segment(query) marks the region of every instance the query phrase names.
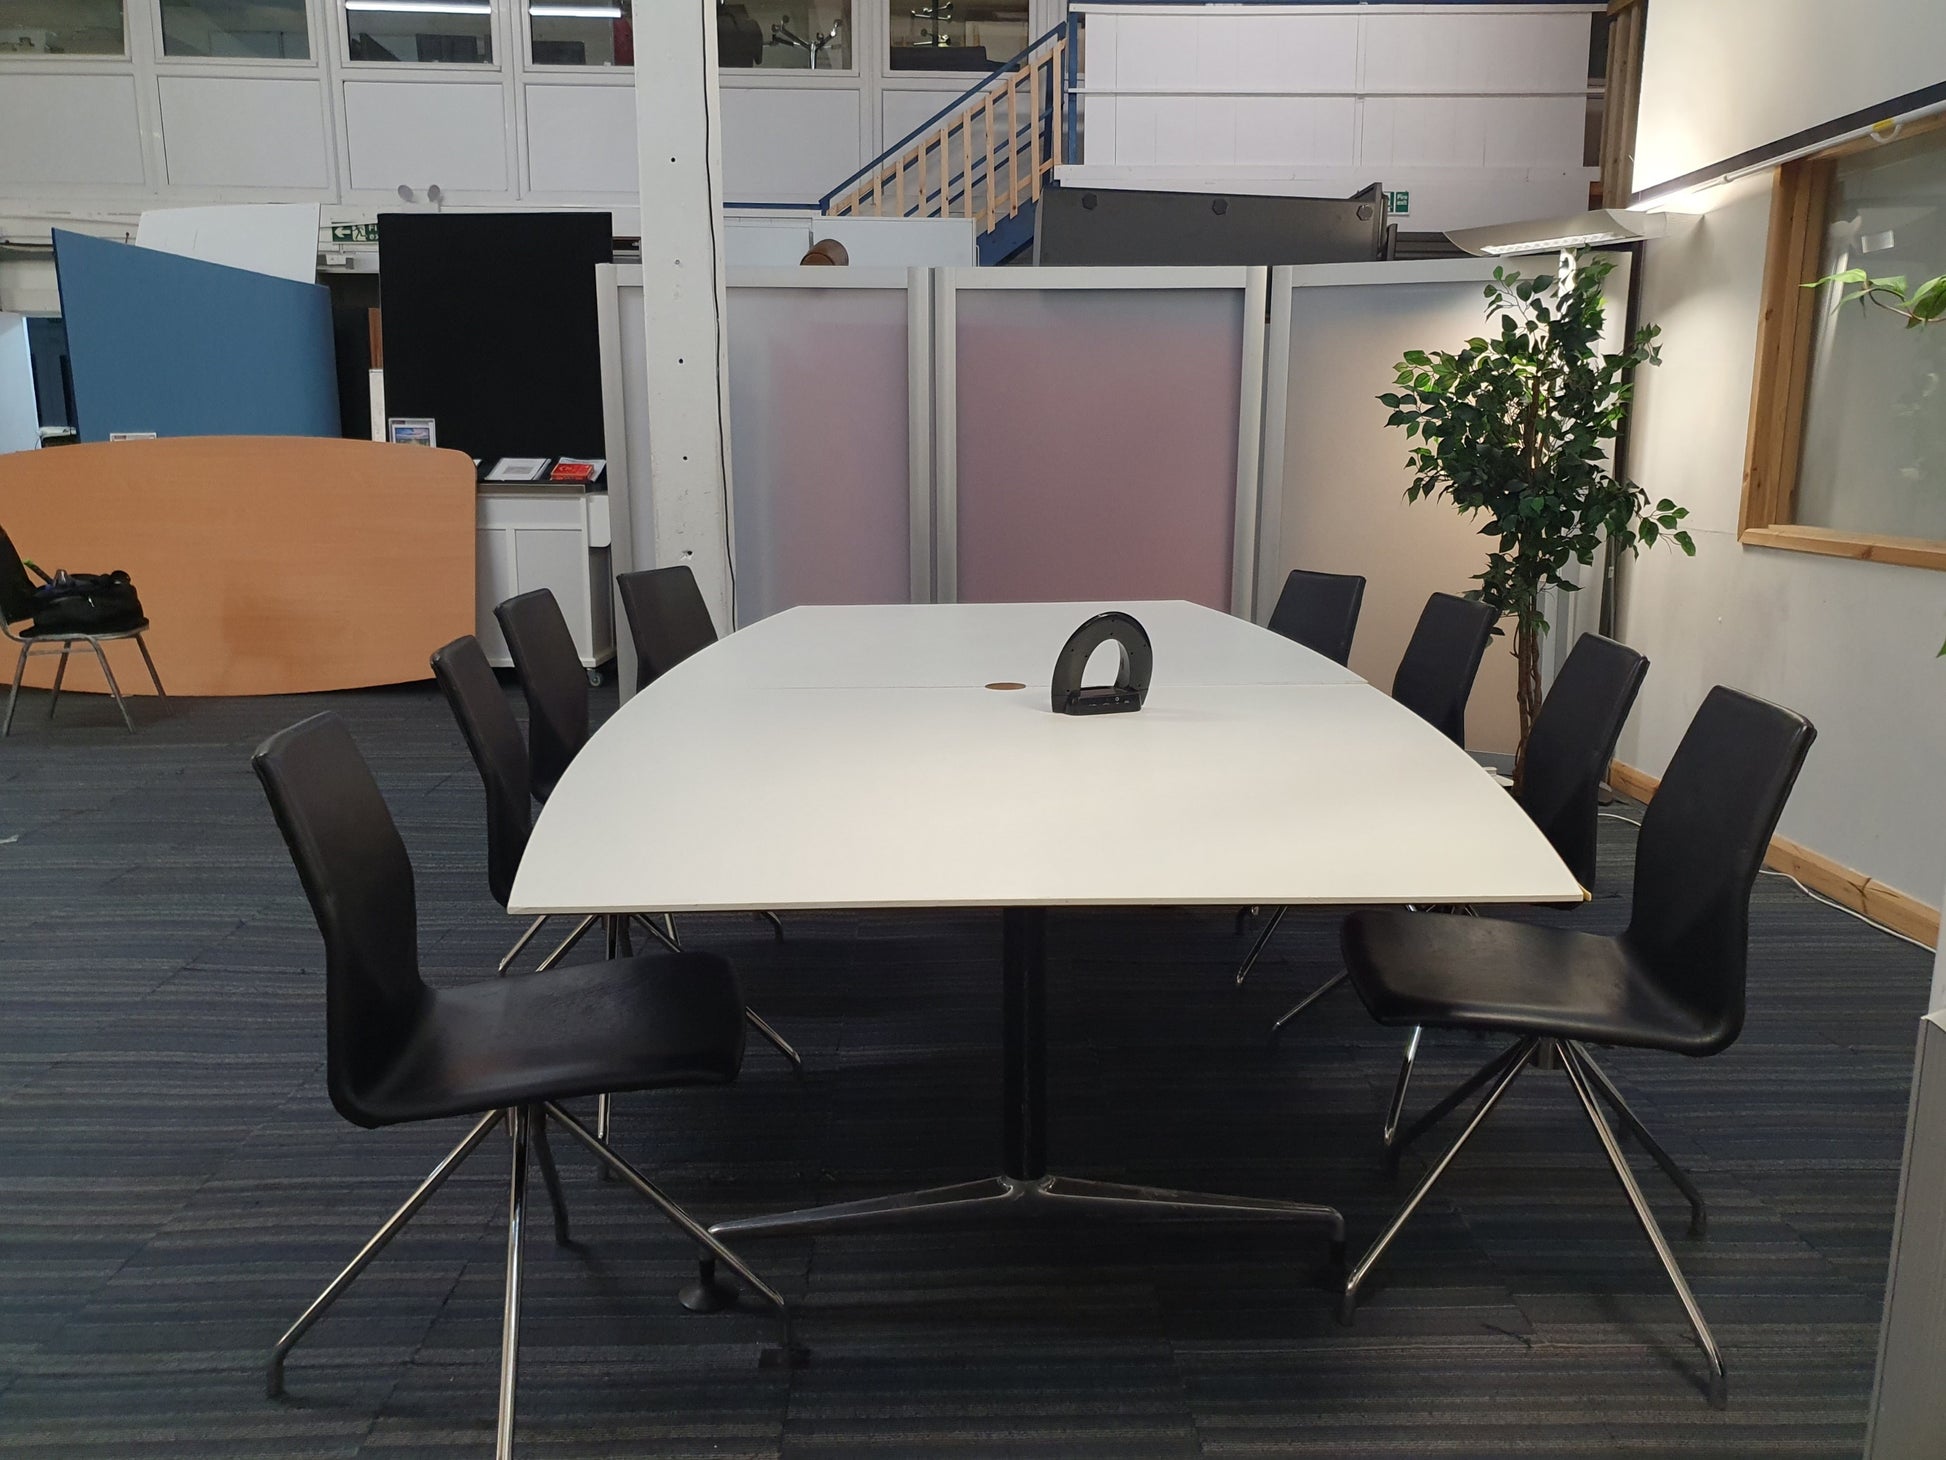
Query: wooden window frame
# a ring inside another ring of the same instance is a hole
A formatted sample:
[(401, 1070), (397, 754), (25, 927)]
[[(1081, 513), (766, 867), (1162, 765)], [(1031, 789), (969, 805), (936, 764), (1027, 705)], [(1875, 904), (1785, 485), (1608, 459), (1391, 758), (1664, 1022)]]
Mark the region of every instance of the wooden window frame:
[[(1820, 277), (1825, 213), (1838, 159), (1875, 145), (1869, 138), (1860, 138), (1778, 167), (1773, 185), (1738, 533), (1741, 544), (1946, 571), (1946, 541), (1810, 526), (1793, 521), (1813, 344), (1821, 294), (1801, 286)], [(1940, 129), (1946, 118), (1935, 117), (1907, 128), (1907, 135)]]

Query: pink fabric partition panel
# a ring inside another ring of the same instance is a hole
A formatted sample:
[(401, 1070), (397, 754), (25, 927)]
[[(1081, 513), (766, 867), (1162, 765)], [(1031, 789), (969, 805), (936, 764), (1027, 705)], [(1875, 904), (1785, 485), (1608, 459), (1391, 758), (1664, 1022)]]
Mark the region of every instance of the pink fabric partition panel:
[(966, 602), (1179, 597), (1224, 610), (1230, 607), (1243, 319), (1242, 289), (965, 289), (957, 294), (957, 597)]
[(746, 624), (799, 604), (903, 603), (910, 600), (907, 296), (903, 289), (733, 287), (728, 294), (728, 339), (734, 511), (739, 620)]

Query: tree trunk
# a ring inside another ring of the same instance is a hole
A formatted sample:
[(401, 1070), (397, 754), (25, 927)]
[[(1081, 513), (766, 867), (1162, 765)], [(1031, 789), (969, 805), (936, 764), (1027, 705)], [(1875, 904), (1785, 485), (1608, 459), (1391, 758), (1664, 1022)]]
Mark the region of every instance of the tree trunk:
[(1527, 745), (1534, 721), (1541, 704), (1540, 663), (1541, 633), (1524, 621), (1516, 627), (1515, 644), (1517, 667), (1518, 735), (1513, 774), (1515, 793), (1519, 794), (1523, 789)]

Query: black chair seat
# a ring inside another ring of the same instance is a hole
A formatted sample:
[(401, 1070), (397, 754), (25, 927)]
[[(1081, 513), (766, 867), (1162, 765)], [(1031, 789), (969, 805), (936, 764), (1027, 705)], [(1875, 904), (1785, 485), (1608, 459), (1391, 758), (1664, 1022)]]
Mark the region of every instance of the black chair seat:
[(1550, 1036), (1602, 1044), (1654, 1048), (1699, 1056), (1718, 1052), (1735, 1034), (1722, 1018), (1678, 1004), (1625, 940), (1490, 918), (1396, 911), (1370, 911), (1351, 915), (1342, 926), (1342, 949), (1353, 985), (1375, 1019), (1389, 1025), (1464, 1028)]
[(712, 953), (646, 956), (559, 968), (543, 976), (511, 976), (435, 991), (382, 1079), (359, 1093), (360, 1110), (347, 1116), (367, 1127), (486, 1111), (544, 1100), (733, 1081), (741, 1065), (744, 1041), (743, 1001), (731, 964)]
[(26, 628), (11, 631), (17, 641), (74, 641), (88, 638), (113, 639), (147, 631), (151, 625), (145, 617), (130, 622), (91, 630)]

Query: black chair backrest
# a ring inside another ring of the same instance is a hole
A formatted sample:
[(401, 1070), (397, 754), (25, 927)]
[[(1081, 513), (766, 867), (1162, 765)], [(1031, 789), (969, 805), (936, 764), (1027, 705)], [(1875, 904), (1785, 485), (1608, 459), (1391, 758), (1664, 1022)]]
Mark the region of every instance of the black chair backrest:
[(1348, 663), (1366, 582), (1363, 576), (1291, 570), (1267, 627), (1343, 665)]
[(489, 886), (496, 901), (505, 908), (531, 831), (531, 780), (519, 724), (477, 639), (469, 634), (442, 647), (430, 658), (435, 677), (451, 708), (485, 788)]
[(411, 862), (386, 805), (346, 725), (336, 714), (318, 715), (270, 736), (251, 758), (296, 867), (324, 941), (327, 1002), (327, 1077), (332, 1103), (347, 1120), (366, 1126), (381, 1124), (362, 1096), (385, 1079), (433, 997), (418, 972), (415, 894)]
[(1689, 726), (1645, 812), (1637, 845), (1631, 922), (1622, 937), (1648, 964), (1666, 995), (1716, 1025), (1713, 1052), (1733, 1042), (1743, 1025), (1750, 894), (1781, 813), (1816, 731), (1803, 716), (1720, 685), (1712, 689)]
[(0, 530), (0, 624), (11, 624), (30, 618), (33, 611), (34, 585), (13, 543), (4, 530)]
[(1521, 804), (1584, 887), (1592, 889), (1595, 880), (1599, 794), (1621, 730), (1649, 667), (1646, 658), (1629, 647), (1597, 634), (1583, 634), (1567, 657), (1534, 720), (1527, 745), (1520, 791)]
[(637, 660), (637, 691), (641, 690), (686, 658), (716, 642), (717, 632), (691, 568), (686, 563), (618, 575), (617, 585), (625, 616), (628, 620)]
[(1422, 611), (1394, 677), (1392, 696), (1459, 744), (1465, 746), (1465, 709), (1496, 620), (1496, 611), (1482, 602), (1444, 593), (1433, 593)]
[(551, 590), (539, 589), (507, 599), (494, 609), (521, 682), (528, 709), (528, 756), (533, 794), (544, 803), (589, 737), (588, 682), (569, 628)]

